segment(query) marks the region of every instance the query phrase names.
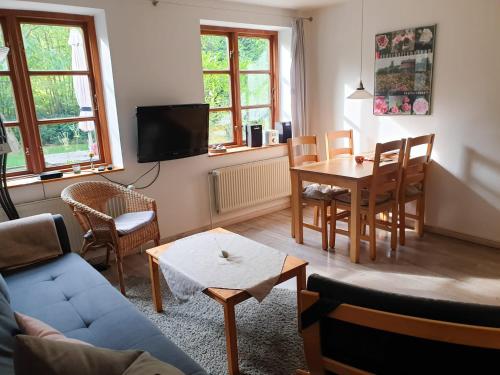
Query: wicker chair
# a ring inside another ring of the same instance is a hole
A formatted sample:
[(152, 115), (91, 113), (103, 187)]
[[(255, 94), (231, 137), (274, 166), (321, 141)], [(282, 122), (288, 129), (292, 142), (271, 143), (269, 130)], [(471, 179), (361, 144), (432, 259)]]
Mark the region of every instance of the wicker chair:
[[(107, 251), (106, 262), (109, 263), (109, 251), (115, 251), (120, 288), (121, 292), (125, 295), (125, 288), (123, 276), (123, 266), (122, 261), (124, 257), (133, 253), (141, 245), (153, 240), (157, 247), (160, 241), (155, 200), (142, 195), (119, 185), (107, 182), (81, 182), (69, 186), (62, 191), (61, 199), (69, 205), (84, 231), (84, 243), (82, 253), (92, 247), (106, 247)], [(114, 218), (108, 214), (108, 204), (113, 201), (119, 201), (124, 213)]]

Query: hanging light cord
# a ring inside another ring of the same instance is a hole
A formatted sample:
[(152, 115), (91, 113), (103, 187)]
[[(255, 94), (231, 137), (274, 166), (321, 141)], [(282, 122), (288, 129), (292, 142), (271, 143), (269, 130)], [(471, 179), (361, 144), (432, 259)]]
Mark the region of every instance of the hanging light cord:
[(360, 52), (361, 61), (360, 70), (360, 82), (362, 81), (363, 65), (363, 46), (364, 26), (364, 0), (362, 0), (361, 21), (361, 33)]

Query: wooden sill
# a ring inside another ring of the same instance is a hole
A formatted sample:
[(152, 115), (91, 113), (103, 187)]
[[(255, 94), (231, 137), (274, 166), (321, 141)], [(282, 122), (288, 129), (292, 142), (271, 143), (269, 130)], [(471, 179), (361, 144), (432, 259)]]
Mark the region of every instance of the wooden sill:
[(260, 147), (250, 147), (246, 146), (236, 147), (227, 148), (227, 151), (224, 153), (208, 153), (209, 158), (210, 157), (216, 157), (234, 154), (237, 153), (252, 151), (256, 151), (266, 149), (281, 147), (285, 147), (288, 145), (286, 144), (278, 144), (276, 145), (268, 145)]
[(63, 171), (63, 177), (59, 178), (51, 179), (42, 181), (38, 176), (34, 175), (9, 179), (7, 183), (8, 188), (14, 188), (45, 183), (58, 182), (71, 179), (84, 178), (90, 176), (103, 174), (107, 174), (122, 171), (125, 169), (122, 167), (116, 167), (112, 170), (107, 170), (100, 172), (96, 169), (92, 170), (88, 169), (82, 170), (80, 174), (74, 174), (73, 172)]

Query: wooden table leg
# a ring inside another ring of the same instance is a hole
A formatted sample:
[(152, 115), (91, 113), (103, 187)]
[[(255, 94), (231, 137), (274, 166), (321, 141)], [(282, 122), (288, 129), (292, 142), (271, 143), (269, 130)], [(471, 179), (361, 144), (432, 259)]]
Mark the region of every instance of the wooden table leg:
[(303, 244), (303, 228), (302, 224), (303, 220), (302, 210), (300, 201), (301, 191), (301, 182), (298, 171), (291, 171), (292, 191), (292, 201), (291, 199), (292, 207), (292, 214), (293, 218), (292, 220), (294, 227), (293, 231), (292, 236), (295, 236), (296, 243)]
[(154, 260), (152, 256), (148, 255), (149, 264), (150, 272), (150, 276), (152, 291), (152, 296), (155, 309), (158, 313), (163, 311), (162, 304), (162, 299), (160, 286), (159, 269), (159, 265)]
[(360, 216), (361, 194), (361, 190), (356, 183), (351, 189), (351, 198), (350, 237), (350, 257), (351, 261), (355, 263), (359, 263), (360, 242), (361, 224)]
[(298, 331), (301, 332), (302, 330), (301, 324), (302, 302), (301, 291), (306, 289), (306, 266), (298, 268), (298, 272), (296, 277), (297, 285), (297, 307), (298, 321), (297, 319), (298, 325)]
[(226, 347), (228, 363), (228, 369), (229, 375), (238, 375), (239, 373), (238, 357), (237, 338), (237, 334), (235, 316), (235, 311), (234, 304), (230, 303), (223, 303), (224, 311), (225, 329), (226, 343)]

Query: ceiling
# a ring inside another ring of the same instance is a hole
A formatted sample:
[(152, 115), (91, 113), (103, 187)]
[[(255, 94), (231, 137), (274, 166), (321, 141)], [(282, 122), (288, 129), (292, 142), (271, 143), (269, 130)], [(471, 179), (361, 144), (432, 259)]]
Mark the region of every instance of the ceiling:
[(332, 5), (346, 0), (225, 0), (227, 1), (241, 3), (272, 7), (292, 9), (306, 9), (315, 8)]

